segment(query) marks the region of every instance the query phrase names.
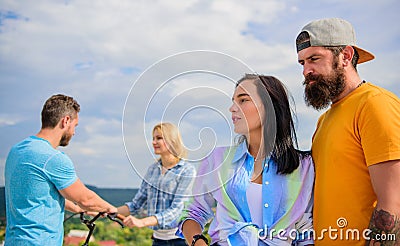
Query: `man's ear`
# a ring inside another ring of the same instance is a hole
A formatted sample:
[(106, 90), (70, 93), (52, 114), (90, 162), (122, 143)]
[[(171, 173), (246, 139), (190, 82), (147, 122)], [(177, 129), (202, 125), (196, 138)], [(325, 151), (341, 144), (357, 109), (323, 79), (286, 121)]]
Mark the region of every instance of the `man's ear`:
[(343, 56), (343, 65), (346, 66), (352, 66), (352, 61), (354, 54), (354, 48), (351, 46), (346, 46), (343, 50), (342, 52)]
[(70, 124), (71, 120), (71, 117), (67, 115), (63, 117), (60, 121), (60, 128), (62, 129), (66, 127)]

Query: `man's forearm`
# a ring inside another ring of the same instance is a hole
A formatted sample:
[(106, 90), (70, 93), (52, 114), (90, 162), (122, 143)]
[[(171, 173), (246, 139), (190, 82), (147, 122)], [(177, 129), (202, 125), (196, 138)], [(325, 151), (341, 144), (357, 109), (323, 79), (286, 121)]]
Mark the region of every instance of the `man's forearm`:
[(382, 209), (375, 209), (373, 213), (370, 221), (369, 228), (372, 231), (369, 235), (369, 239), (366, 243), (367, 246), (377, 245), (384, 246), (400, 246), (400, 218), (396, 215)]
[(84, 212), (80, 207), (71, 201), (70, 201), (66, 199), (65, 202), (65, 209), (73, 213), (77, 213)]
[(370, 237), (366, 244), (367, 245), (395, 246), (394, 245), (400, 246), (400, 193), (397, 191), (400, 186), (400, 159), (396, 159), (375, 164), (368, 167), (371, 179), (371, 182), (377, 197), (377, 204), (370, 221), (369, 229), (371, 230)]
[(107, 202), (100, 197), (94, 192), (89, 189), (78, 179), (76, 182), (64, 189), (59, 191), (63, 197), (79, 205), (83, 210), (87, 211), (112, 213), (117, 212), (117, 208)]
[(115, 208), (115, 211), (111, 211), (113, 212), (117, 212), (117, 209), (106, 201), (104, 200), (94, 192), (90, 190), (88, 190), (88, 194), (84, 200), (78, 201), (77, 202), (80, 207), (88, 211), (110, 212), (110, 209)]

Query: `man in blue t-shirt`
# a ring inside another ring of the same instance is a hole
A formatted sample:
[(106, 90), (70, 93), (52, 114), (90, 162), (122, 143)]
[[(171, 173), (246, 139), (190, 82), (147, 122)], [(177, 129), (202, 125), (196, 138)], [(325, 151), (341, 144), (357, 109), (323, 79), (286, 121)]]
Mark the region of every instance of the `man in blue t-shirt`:
[(77, 176), (72, 162), (66, 154), (56, 149), (59, 146), (67, 146), (75, 132), (75, 128), (78, 124), (78, 114), (80, 110), (79, 104), (71, 97), (59, 94), (51, 97), (46, 101), (41, 114), (42, 118), (42, 128), (36, 136), (30, 136), (12, 147), (7, 158), (5, 169), (5, 179), (6, 215), (7, 223), (5, 241), (5, 245), (52, 245), (63, 245), (63, 221), (65, 208), (72, 212), (92, 211), (112, 213), (118, 212), (116, 208), (101, 198), (82, 183)]

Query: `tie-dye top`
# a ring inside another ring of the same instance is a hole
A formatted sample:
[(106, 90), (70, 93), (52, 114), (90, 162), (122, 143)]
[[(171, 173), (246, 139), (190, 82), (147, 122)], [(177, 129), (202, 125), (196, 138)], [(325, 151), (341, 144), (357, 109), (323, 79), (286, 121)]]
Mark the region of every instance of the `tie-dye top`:
[(198, 173), (193, 188), (193, 196), (187, 203), (183, 212), (177, 235), (182, 236), (182, 224), (188, 219), (197, 221), (203, 227), (212, 219), (208, 232), (212, 240), (211, 244), (216, 243), (220, 245), (288, 245), (304, 245), (313, 244), (312, 235), (312, 210), (314, 174), (314, 168), (310, 153), (302, 152), (300, 166), (290, 174), (282, 175), (276, 173), (277, 168), (275, 162), (269, 158), (265, 160), (262, 180), (262, 200), (263, 204), (262, 219), (264, 228), (258, 228), (252, 222), (246, 196), (246, 190), (253, 172), (254, 159), (248, 152), (246, 143), (244, 142), (237, 146), (231, 147), (217, 147), (207, 158), (203, 160), (198, 169)]

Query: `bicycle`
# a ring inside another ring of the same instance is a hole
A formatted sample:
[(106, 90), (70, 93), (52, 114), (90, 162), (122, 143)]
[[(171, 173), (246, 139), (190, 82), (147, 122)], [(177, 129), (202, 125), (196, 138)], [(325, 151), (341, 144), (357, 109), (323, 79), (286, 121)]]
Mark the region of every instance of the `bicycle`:
[[(78, 214), (80, 214), (80, 219), (82, 223), (86, 225), (89, 230), (89, 232), (83, 245), (81, 246), (88, 246), (89, 244), (90, 237), (91, 237), (94, 231), (96, 225), (95, 222), (101, 216), (105, 214), (105, 212), (100, 212), (90, 220), (86, 218), (85, 217), (84, 212), (79, 212), (81, 213), (76, 213), (65, 219), (64, 222)], [(124, 224), (122, 222), (125, 218), (126, 217), (122, 215), (117, 213), (109, 213), (105, 216), (110, 220), (116, 222), (122, 227), (120, 228), (124, 228)]]

